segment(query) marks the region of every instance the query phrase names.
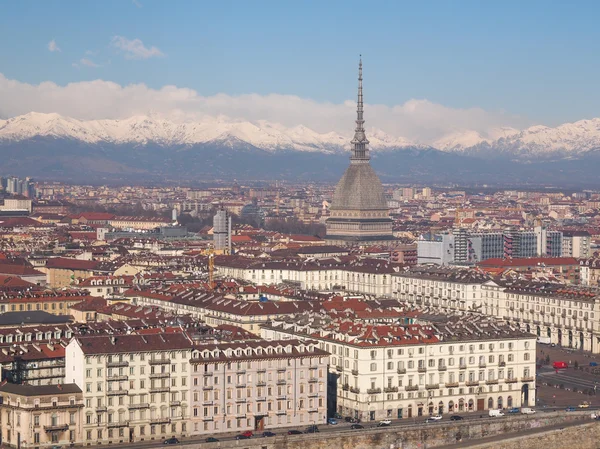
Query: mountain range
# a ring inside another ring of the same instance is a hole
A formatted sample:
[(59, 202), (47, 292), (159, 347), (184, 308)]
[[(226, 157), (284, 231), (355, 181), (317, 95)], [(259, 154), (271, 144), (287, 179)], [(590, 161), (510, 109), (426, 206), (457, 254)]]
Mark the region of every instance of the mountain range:
[[(346, 166), (351, 135), (341, 135), (333, 132), (319, 133), (304, 126), (288, 127), (264, 121), (251, 122), (217, 118), (206, 118), (200, 122), (176, 123), (152, 115), (136, 116), (121, 120), (79, 120), (59, 115), (32, 112), (24, 115), (0, 121), (0, 173), (51, 179), (97, 182), (210, 180), (220, 178), (314, 180), (332, 181), (341, 175)], [(430, 144), (424, 144), (393, 136), (374, 128), (366, 130), (373, 152), (373, 164), (384, 181), (410, 182), (548, 184), (581, 185), (600, 185), (600, 178), (596, 173), (600, 159), (600, 119), (591, 119), (561, 125), (557, 127), (535, 126), (522, 130), (511, 128), (498, 128), (484, 136), (474, 130), (457, 130)]]

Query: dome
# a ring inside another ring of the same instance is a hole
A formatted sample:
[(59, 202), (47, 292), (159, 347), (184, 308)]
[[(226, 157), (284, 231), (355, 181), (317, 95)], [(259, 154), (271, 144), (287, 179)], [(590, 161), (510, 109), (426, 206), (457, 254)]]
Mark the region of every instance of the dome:
[(369, 163), (362, 163), (360, 164), (350, 164), (337, 185), (334, 193), (331, 210), (388, 210), (387, 200), (384, 195), (383, 187), (379, 178)]

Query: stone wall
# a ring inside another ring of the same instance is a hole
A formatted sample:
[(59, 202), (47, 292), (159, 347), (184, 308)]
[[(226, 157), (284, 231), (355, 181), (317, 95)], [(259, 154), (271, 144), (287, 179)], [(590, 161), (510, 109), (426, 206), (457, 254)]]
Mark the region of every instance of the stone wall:
[(501, 442), (491, 442), (487, 444), (473, 445), (469, 446), (469, 449), (559, 449), (566, 448), (589, 449), (598, 449), (600, 446), (600, 424), (593, 422), (579, 426), (571, 427), (561, 430), (553, 430), (546, 433), (528, 436), (511, 438)]
[[(590, 411), (542, 413), (534, 415), (482, 419), (473, 421), (443, 422), (405, 426), (394, 428), (378, 428), (353, 431), (335, 432), (324, 434), (311, 434), (299, 436), (279, 436), (268, 438), (257, 438), (232, 442), (184, 444), (178, 447), (182, 449), (213, 449), (220, 448), (265, 449), (422, 449), (471, 441), (482, 438), (534, 428), (539, 428), (567, 422), (580, 421), (590, 421)], [(529, 449), (522, 446), (513, 446), (517, 449)], [(481, 446), (487, 449), (500, 446)]]

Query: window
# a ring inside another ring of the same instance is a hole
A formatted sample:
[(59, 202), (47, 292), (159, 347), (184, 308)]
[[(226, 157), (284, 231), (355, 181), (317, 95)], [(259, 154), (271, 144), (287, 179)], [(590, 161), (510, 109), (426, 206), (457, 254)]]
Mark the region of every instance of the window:
[(370, 371), (372, 371), (372, 372), (377, 370), (377, 364), (375, 363), (371, 363), (370, 366)]

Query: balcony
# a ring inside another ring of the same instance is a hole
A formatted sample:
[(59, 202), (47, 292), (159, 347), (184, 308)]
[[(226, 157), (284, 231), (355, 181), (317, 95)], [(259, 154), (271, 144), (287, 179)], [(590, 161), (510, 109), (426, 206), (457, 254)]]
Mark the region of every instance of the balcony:
[(276, 384), (279, 385), (284, 385), (286, 384), (286, 380), (284, 379), (281, 379), (277, 380)]
[(397, 374), (406, 374), (407, 371), (406, 368), (399, 368), (401, 369), (397, 369)]
[(47, 432), (63, 432), (68, 430), (69, 426), (68, 424), (56, 424), (58, 425), (54, 425), (44, 426), (44, 430)]
[(532, 382), (534, 381), (534, 377), (532, 376), (526, 376), (528, 377), (523, 377), (521, 378), (521, 382)]
[(315, 377), (311, 377), (308, 381), (310, 383), (316, 383), (320, 380), (319, 379)]
[(355, 394), (359, 394), (360, 392), (360, 388), (350, 387), (350, 392)]
[(129, 365), (129, 362), (125, 361), (113, 361), (111, 362), (107, 362), (106, 364), (107, 368), (126, 367), (130, 366)]
[(309, 414), (318, 413), (318, 409), (316, 408), (312, 408), (308, 410), (308, 412)]
[(240, 369), (241, 370), (236, 370), (236, 374), (239, 375), (244, 375), (246, 374), (246, 370)]
[(170, 406), (174, 407), (179, 406), (181, 405), (181, 401), (171, 401), (170, 404)]
[(202, 373), (204, 377), (209, 377), (213, 375), (215, 373), (213, 372), (206, 371)]
[(256, 401), (260, 402), (264, 402), (266, 401), (266, 397), (258, 397), (257, 396)]
[(151, 425), (168, 424), (171, 422), (171, 419), (167, 417), (163, 417), (159, 418), (154, 418), (150, 420)]
[(204, 418), (203, 416), (203, 421), (206, 422), (210, 422), (214, 420), (215, 419), (211, 416), (205, 416)]
[(486, 368), (487, 364), (485, 362), (481, 363), (480, 361), (479, 366), (479, 368)]
[(336, 370), (340, 372), (343, 370), (342, 366), (338, 366), (340, 365), (336, 366)]
[(440, 385), (441, 384), (428, 384), (425, 386), (427, 390), (439, 389)]
[(107, 407), (105, 406), (99, 406), (101, 407), (96, 407), (96, 412), (98, 413), (107, 412)]
[(239, 388), (246, 388), (246, 384), (245, 383), (243, 384), (238, 384), (234, 387)]
[(150, 407), (150, 404), (148, 403), (140, 403), (136, 404), (129, 404), (128, 408), (129, 410), (146, 409)]
[(279, 373), (283, 373), (286, 372), (286, 368), (285, 367), (283, 368), (277, 368), (277, 372)]
[(276, 415), (279, 416), (284, 416), (286, 415), (286, 411), (284, 410), (280, 410), (276, 412)]
[(479, 386), (479, 381), (467, 381), (465, 384), (465, 385), (470, 387), (475, 386)]
[(286, 400), (287, 398), (287, 396), (285, 395), (280, 395), (276, 396), (276, 399), (279, 400)]
[(168, 359), (152, 359), (148, 361), (150, 365), (163, 365), (170, 364), (172, 360)]
[(234, 400), (236, 401), (234, 402), (239, 403), (245, 403), (247, 402), (246, 398), (238, 398)]
[(204, 391), (213, 390), (214, 387), (211, 385), (206, 385), (202, 387), (204, 388), (203, 389)]
[(354, 369), (351, 371), (352, 375), (357, 376), (358, 374), (358, 370)]
[(447, 366), (438, 366), (438, 371), (447, 371)]
[(234, 416), (238, 419), (246, 419), (246, 414), (242, 413), (241, 414), (237, 414)]
[(150, 389), (150, 393), (161, 393), (168, 392), (170, 391), (170, 387), (156, 387)]
[(498, 364), (499, 367), (504, 367), (506, 366), (506, 362), (504, 361), (500, 361)]
[(456, 388), (460, 385), (459, 384), (458, 382), (448, 382), (450, 383), (445, 383), (445, 388)]
[(369, 388), (371, 389), (367, 389), (367, 394), (377, 394), (381, 393), (381, 388)]
[(203, 401), (202, 404), (204, 406), (210, 406), (214, 405), (214, 401)]
[(107, 427), (110, 428), (116, 428), (129, 427), (129, 421), (120, 421), (116, 422), (111, 422), (107, 423)]
[(384, 390), (385, 393), (394, 393), (398, 392), (398, 387), (396, 386), (388, 386), (390, 387), (385, 387)]
[[(166, 372), (164, 373), (151, 373), (149, 377), (151, 378), (149, 379), (155, 379), (168, 378), (170, 377), (170, 373)], [(206, 374), (211, 375), (210, 373), (204, 373)]]
[(407, 385), (409, 386), (405, 386), (405, 391), (417, 391), (419, 389), (418, 385)]
[(465, 363), (461, 363), (459, 366), (459, 369), (467, 369), (467, 365)]
[(257, 373), (266, 373), (266, 369), (264, 368), (259, 368), (258, 370), (257, 368)]
[(348, 391), (350, 387), (349, 384), (343, 384), (342, 386), (342, 390), (344, 391)]
[(495, 385), (499, 383), (498, 379), (488, 379), (486, 382), (487, 385)]
[(425, 373), (427, 370), (427, 368), (425, 367), (418, 367), (418, 372), (421, 373)]
[(266, 386), (266, 381), (257, 381), (256, 386), (258, 387), (262, 387)]
[(126, 381), (128, 380), (128, 376), (126, 375), (116, 375), (112, 376), (108, 376), (107, 378), (107, 381), (111, 382), (112, 381)]
[(114, 390), (110, 391), (107, 391), (107, 395), (110, 396), (119, 396), (126, 395), (128, 394), (128, 390)]
[(503, 381), (506, 383), (516, 383), (518, 381), (517, 378), (508, 378)]

